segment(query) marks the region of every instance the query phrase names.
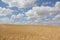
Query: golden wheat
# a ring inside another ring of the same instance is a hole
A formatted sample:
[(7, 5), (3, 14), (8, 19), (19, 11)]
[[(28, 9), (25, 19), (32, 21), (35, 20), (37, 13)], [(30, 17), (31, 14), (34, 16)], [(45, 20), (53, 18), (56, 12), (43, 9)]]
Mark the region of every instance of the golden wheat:
[(0, 25), (0, 40), (60, 40), (60, 27), (51, 26), (47, 26), (37, 25)]

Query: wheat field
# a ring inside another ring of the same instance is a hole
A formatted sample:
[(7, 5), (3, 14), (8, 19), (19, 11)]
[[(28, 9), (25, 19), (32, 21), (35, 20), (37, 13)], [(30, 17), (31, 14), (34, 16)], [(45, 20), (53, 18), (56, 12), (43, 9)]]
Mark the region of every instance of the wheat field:
[(45, 26), (41, 25), (18, 25), (6, 24), (1, 24), (0, 27), (0, 40), (60, 40), (60, 27), (58, 26), (51, 26), (43, 25)]

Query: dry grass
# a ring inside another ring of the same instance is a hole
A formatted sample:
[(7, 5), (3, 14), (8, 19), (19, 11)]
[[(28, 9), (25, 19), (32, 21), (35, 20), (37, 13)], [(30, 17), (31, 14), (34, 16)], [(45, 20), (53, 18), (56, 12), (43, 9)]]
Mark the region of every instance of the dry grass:
[(37, 25), (0, 25), (0, 40), (60, 40), (60, 27), (51, 26), (47, 26)]

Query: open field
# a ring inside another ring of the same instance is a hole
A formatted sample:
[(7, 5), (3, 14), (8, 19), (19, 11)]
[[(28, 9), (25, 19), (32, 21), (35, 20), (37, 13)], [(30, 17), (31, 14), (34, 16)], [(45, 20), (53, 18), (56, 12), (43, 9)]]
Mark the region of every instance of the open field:
[(5, 25), (1, 24), (0, 27), (0, 40), (60, 40), (60, 27), (56, 26), (48, 26), (36, 25), (12, 25), (8, 24), (7, 26), (7, 24)]

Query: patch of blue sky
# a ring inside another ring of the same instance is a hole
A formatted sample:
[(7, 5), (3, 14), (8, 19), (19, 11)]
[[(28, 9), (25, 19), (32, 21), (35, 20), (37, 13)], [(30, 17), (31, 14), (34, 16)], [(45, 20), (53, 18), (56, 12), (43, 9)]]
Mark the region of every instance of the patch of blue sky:
[(60, 0), (37, 0), (36, 4), (39, 6), (43, 5), (46, 6), (54, 6), (57, 1), (60, 1)]
[(6, 4), (0, 0), (0, 7), (4, 7), (7, 8), (8, 4)]
[(23, 8), (11, 7), (10, 9), (14, 10), (13, 14), (18, 15), (16, 14), (23, 13), (24, 13), (33, 8)]
[(13, 14), (18, 15), (16, 14), (23, 13), (24, 13), (33, 8), (20, 8), (14, 7), (10, 7), (8, 6), (10, 5), (6, 4), (0, 0), (0, 7), (6, 8), (10, 8), (10, 9), (14, 10)]

